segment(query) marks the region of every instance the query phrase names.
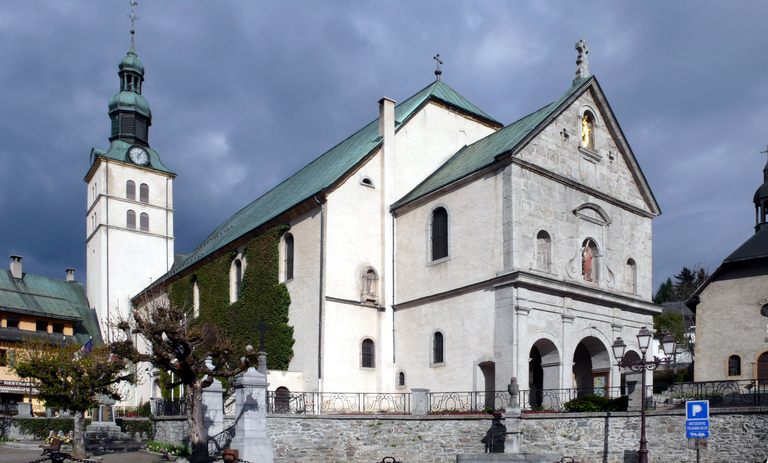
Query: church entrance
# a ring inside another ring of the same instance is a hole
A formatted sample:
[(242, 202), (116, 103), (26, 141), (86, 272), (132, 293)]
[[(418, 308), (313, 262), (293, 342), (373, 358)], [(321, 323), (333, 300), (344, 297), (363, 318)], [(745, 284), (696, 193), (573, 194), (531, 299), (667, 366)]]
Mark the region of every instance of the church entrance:
[(477, 364), (482, 374), (484, 384), (483, 388), (484, 394), (484, 406), (496, 409), (495, 398), (495, 363), (491, 361), (488, 361)]
[(532, 346), (529, 356), (529, 382), (528, 387), (529, 391), (528, 404), (532, 407), (544, 407), (545, 397), (544, 389), (556, 389), (560, 387), (559, 368), (561, 363), (559, 353), (556, 346), (549, 339), (540, 339)]
[(577, 390), (577, 397), (581, 397), (592, 394), (607, 396), (608, 392), (611, 365), (609, 352), (600, 340), (591, 336), (583, 339), (577, 346), (574, 352), (572, 373), (574, 386)]

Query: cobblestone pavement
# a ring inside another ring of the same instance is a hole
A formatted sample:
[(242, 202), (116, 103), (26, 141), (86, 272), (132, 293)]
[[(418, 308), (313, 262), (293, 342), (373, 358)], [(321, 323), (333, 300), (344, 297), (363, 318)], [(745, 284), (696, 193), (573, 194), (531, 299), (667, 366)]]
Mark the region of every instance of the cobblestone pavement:
[[(107, 454), (102, 456), (90, 457), (94, 461), (100, 461), (104, 463), (149, 463), (168, 462), (161, 457), (140, 451), (134, 452)], [(5, 463), (27, 463), (41, 458), (41, 450), (33, 448), (16, 448), (5, 445), (0, 445), (0, 462)]]

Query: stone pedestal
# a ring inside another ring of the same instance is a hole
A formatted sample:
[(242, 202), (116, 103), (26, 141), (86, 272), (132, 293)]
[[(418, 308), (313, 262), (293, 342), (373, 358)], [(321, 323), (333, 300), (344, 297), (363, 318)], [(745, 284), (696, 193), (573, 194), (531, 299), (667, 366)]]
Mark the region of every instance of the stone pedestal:
[(411, 415), (428, 415), (430, 407), (429, 400), (429, 389), (415, 388), (410, 389), (412, 393), (411, 400)]
[(115, 422), (113, 410), (113, 405), (115, 404), (115, 400), (109, 397), (101, 395), (97, 399), (100, 405), (92, 411), (92, 423), (86, 427), (86, 439), (114, 439), (123, 437), (120, 427)]
[(224, 414), (223, 391), (222, 383), (218, 380), (214, 379), (213, 383), (202, 391), (202, 402), (204, 414), (204, 424), (208, 437), (212, 437), (221, 433), (224, 429)]
[(20, 417), (31, 417), (32, 415), (32, 403), (18, 402), (17, 405), (17, 416)]
[(266, 375), (251, 367), (236, 379), (235, 390), (236, 413), (238, 417), (235, 427), (235, 435), (231, 446), (239, 451), (239, 456), (242, 460), (264, 463), (272, 463), (274, 454), (271, 440), (266, 435), (266, 391), (267, 385)]

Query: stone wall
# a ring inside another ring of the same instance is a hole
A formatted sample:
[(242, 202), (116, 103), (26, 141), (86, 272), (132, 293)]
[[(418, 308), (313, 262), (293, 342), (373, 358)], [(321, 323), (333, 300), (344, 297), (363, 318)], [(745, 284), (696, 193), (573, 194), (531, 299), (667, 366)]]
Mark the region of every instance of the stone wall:
[(185, 416), (165, 416), (153, 418), (154, 428), (154, 439), (155, 441), (179, 444), (188, 444), (189, 440), (189, 427)]
[[(462, 416), (324, 416), (270, 415), (267, 420), (267, 433), (273, 443), (275, 462), (352, 462), (369, 463), (381, 461), (383, 457), (392, 456), (402, 463), (455, 462), (457, 454), (482, 453), (484, 448), (480, 440), (490, 425), (490, 417), (486, 415)], [(579, 463), (636, 463), (640, 429), (640, 418), (637, 412), (615, 412), (610, 413), (527, 414), (521, 419), (523, 432), (520, 450), (531, 453), (551, 453), (574, 457)], [(711, 434), (708, 449), (701, 452), (702, 463), (741, 463), (762, 462), (768, 455), (768, 406), (712, 411)], [(681, 411), (649, 412), (646, 426), (650, 461), (657, 463), (675, 463), (695, 461), (695, 451), (688, 449), (684, 429), (684, 416)], [(178, 442), (186, 435), (186, 422), (182, 419), (164, 418), (156, 422), (156, 440)]]

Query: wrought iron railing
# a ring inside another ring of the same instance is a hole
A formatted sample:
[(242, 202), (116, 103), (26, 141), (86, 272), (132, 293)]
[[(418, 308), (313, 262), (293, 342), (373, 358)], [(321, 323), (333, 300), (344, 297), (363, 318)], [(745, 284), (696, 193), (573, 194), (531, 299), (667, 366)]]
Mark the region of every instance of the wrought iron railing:
[(185, 398), (179, 399), (156, 399), (153, 412), (154, 416), (178, 416), (185, 415), (186, 411), (185, 402)]
[(268, 391), (267, 396), (267, 407), (268, 413), (285, 414), (331, 415), (336, 414), (406, 414), (410, 413), (410, 393), (333, 393), (303, 392), (299, 393), (278, 391)]
[(687, 400), (710, 400), (710, 407), (749, 406), (761, 406), (768, 405), (768, 384), (755, 380), (735, 380), (733, 381), (724, 381), (677, 383), (673, 384), (667, 389), (656, 395), (657, 406), (667, 408), (682, 407)]

